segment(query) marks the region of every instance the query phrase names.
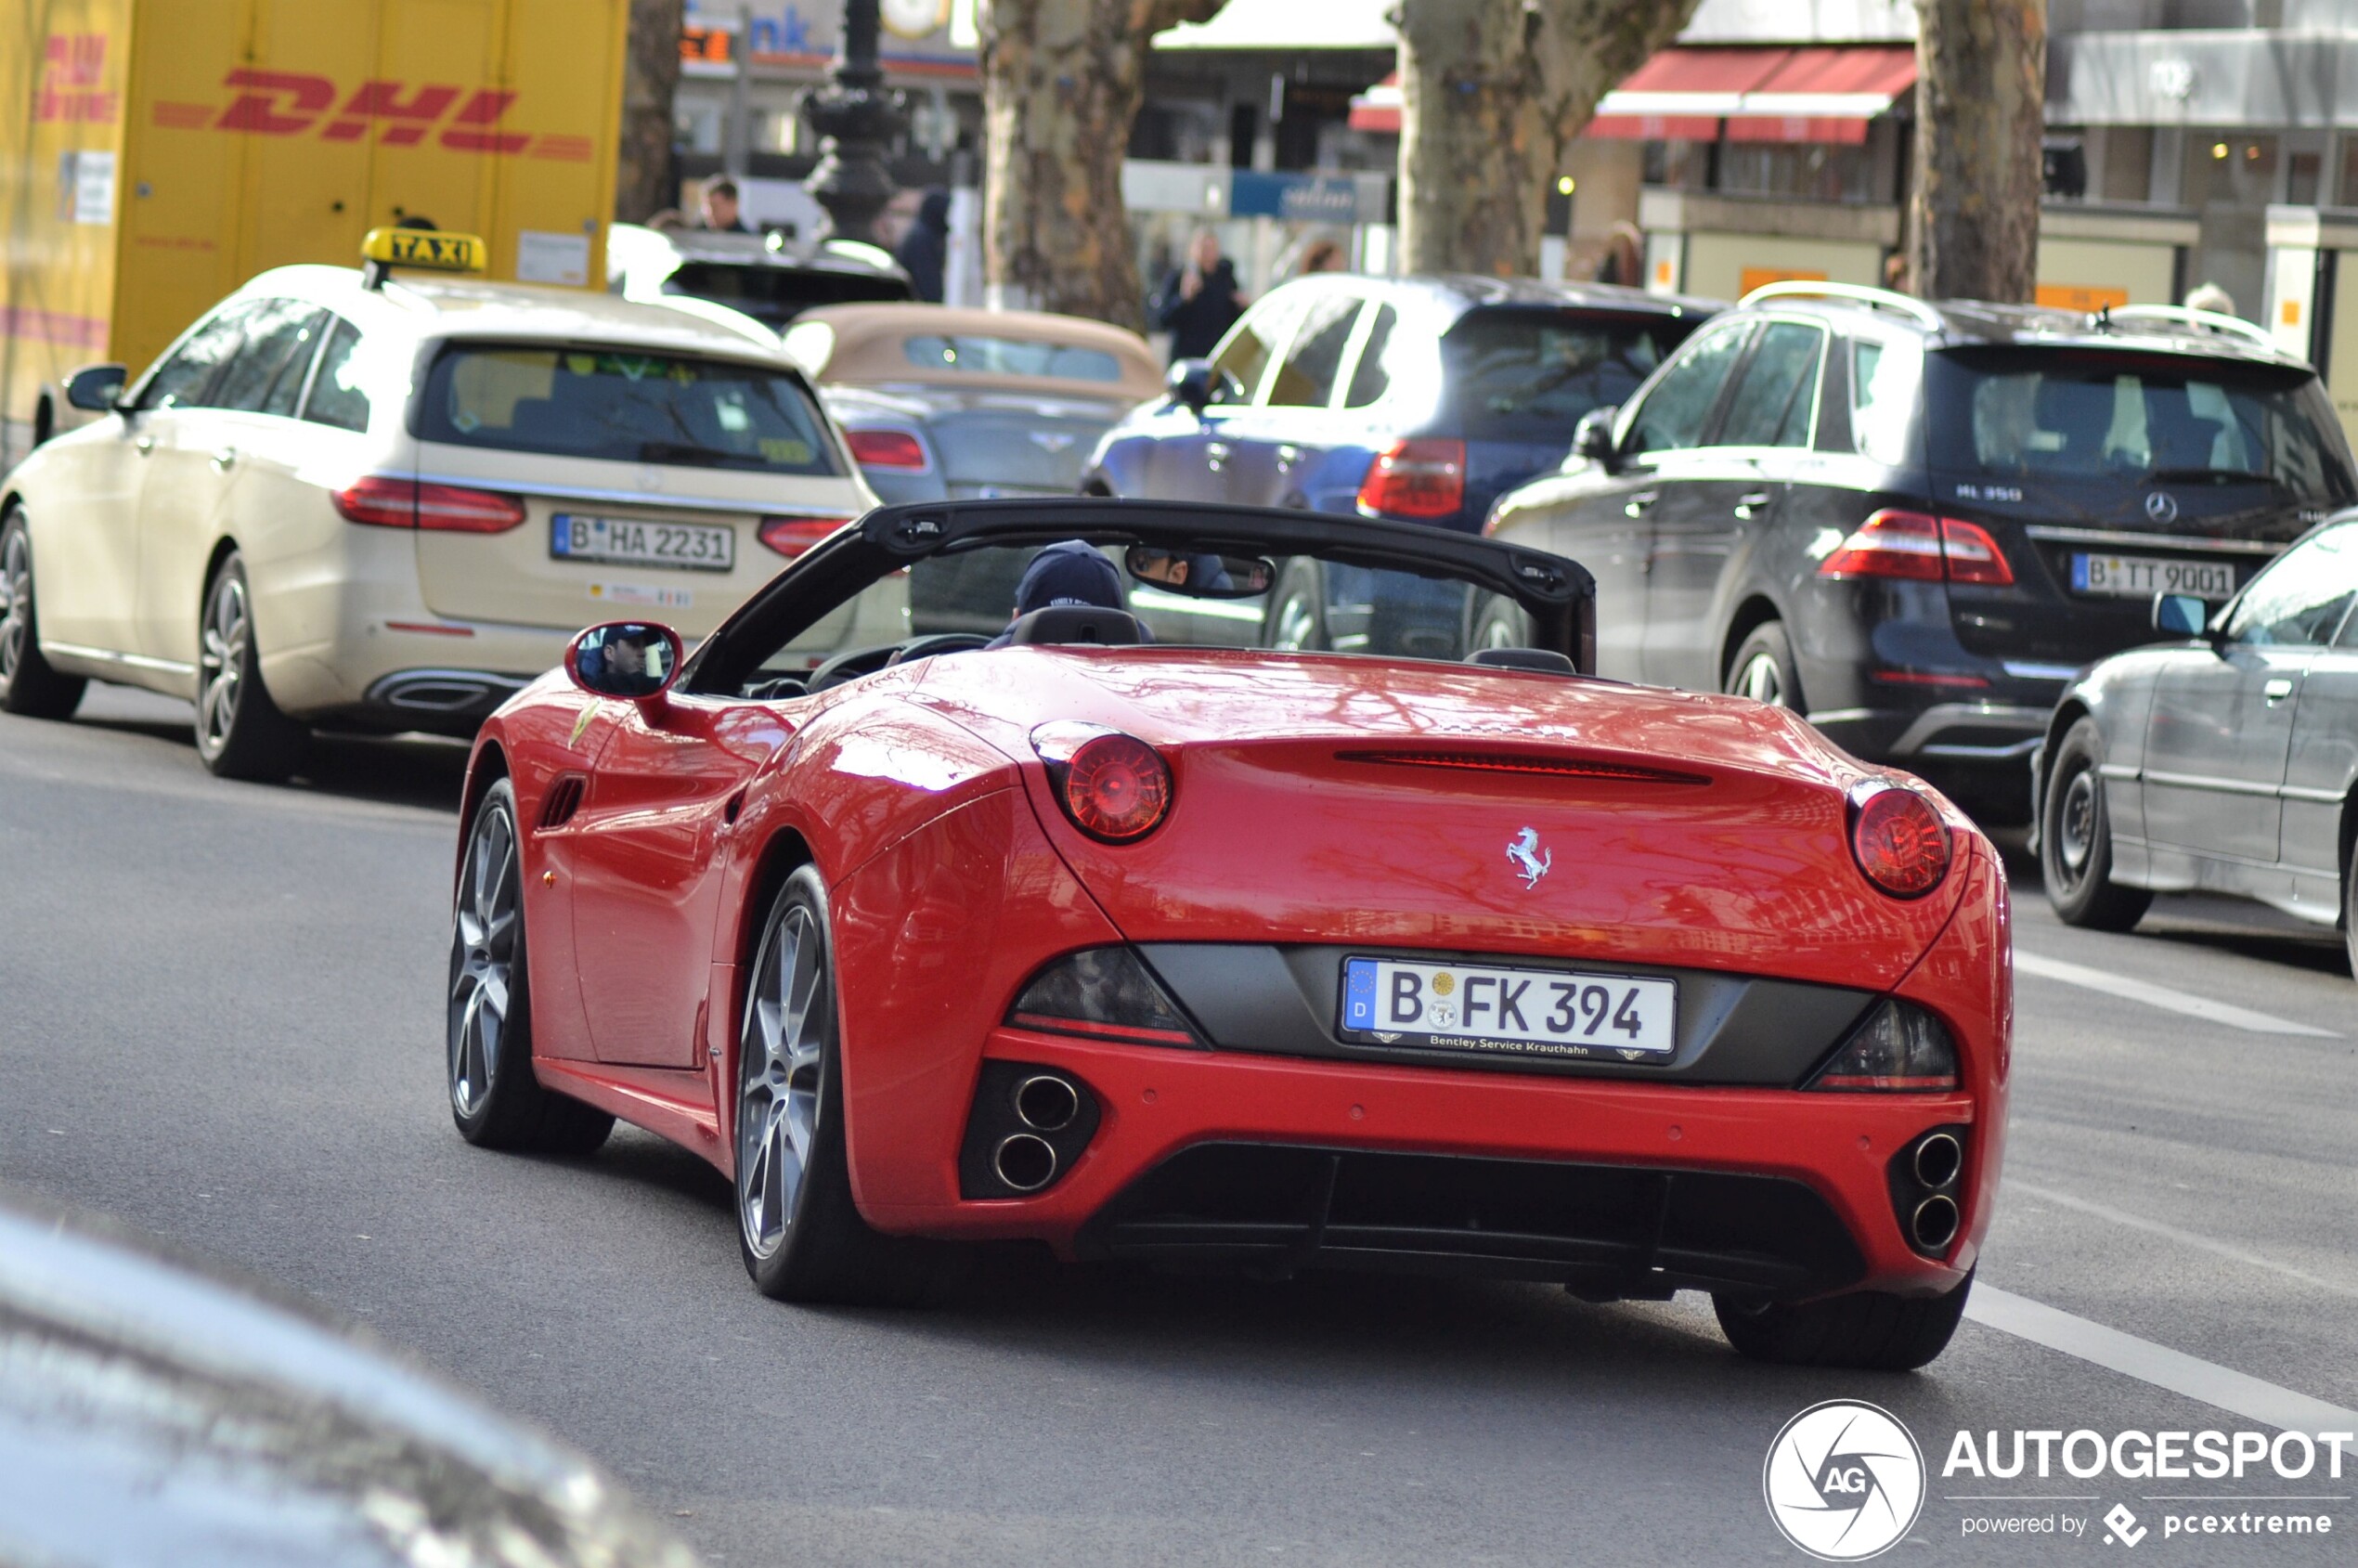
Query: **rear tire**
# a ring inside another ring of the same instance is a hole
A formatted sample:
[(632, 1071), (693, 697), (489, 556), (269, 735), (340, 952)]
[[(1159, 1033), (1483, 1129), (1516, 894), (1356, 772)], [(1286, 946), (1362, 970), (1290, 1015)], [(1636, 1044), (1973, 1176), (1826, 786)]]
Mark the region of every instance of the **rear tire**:
[(1769, 620), (1752, 629), (1730, 659), (1723, 677), (1723, 691), (1798, 712), (1805, 709), (1801, 685), (1788, 634), (1781, 622)]
[(447, 999), (447, 1059), (449, 1097), (456, 1125), (466, 1141), (482, 1147), (576, 1156), (590, 1155), (607, 1140), (614, 1117), (540, 1085), (532, 1063), (529, 982), (515, 796), (509, 781), (501, 778), (488, 789), (468, 829), (455, 911)]
[(734, 1181), (742, 1257), (756, 1288), (774, 1300), (864, 1305), (912, 1305), (937, 1290), (951, 1250), (935, 1243), (882, 1235), (857, 1212), (849, 1173), (840, 1053), (839, 1009), (825, 888), (814, 867), (794, 871), (771, 905), (749, 976), (738, 1052)]
[(1730, 1344), (1745, 1357), (1772, 1364), (1896, 1371), (1914, 1370), (1928, 1364), (1944, 1351), (1960, 1320), (1973, 1283), (1971, 1276), (1944, 1296), (1909, 1299), (1885, 1293), (1862, 1291), (1800, 1304), (1753, 1302), (1724, 1293), (1713, 1296), (1717, 1316)]
[(1328, 645), (1323, 579), (1315, 560), (1296, 559), (1287, 563), (1270, 594), (1263, 629), (1263, 645), (1269, 648), (1302, 651), (1324, 651)]
[(62, 719), (71, 717), (85, 693), (87, 680), (58, 673), (42, 655), (39, 645), (30, 531), (22, 512), (13, 508), (0, 522), (0, 710), (25, 717)]
[(310, 739), (307, 728), (285, 716), (273, 702), (260, 673), (250, 592), (240, 556), (233, 551), (217, 567), (208, 586), (200, 628), (198, 706), (194, 729), (199, 758), (215, 776), (255, 782), (282, 782), (300, 768)]
[(2358, 840), (2354, 840), (2344, 855), (2343, 882), (2343, 910), (2346, 950), (2354, 977), (2358, 977)]
[(2116, 884), (2111, 879), (2114, 861), (2108, 814), (2101, 774), (2101, 736), (2094, 719), (2083, 717), (2073, 724), (2057, 748), (2041, 807), (2040, 858), (2046, 895), (2054, 910), (2066, 924), (2082, 928), (2121, 932), (2132, 930), (2151, 904), (2150, 891)]

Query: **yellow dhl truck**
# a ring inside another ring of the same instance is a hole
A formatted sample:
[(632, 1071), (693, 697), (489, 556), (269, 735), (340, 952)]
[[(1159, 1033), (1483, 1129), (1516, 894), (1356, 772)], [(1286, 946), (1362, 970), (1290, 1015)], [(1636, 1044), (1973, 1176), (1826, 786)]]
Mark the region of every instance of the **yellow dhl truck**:
[(628, 0), (0, 0), (0, 221), (6, 228), (0, 292), (0, 473), (57, 427), (65, 411), (58, 382), (77, 365), (119, 361), (138, 374), (205, 308), (261, 270), (299, 261), (349, 265), (370, 228), (419, 220), (486, 239), (492, 279), (600, 288), (614, 186)]

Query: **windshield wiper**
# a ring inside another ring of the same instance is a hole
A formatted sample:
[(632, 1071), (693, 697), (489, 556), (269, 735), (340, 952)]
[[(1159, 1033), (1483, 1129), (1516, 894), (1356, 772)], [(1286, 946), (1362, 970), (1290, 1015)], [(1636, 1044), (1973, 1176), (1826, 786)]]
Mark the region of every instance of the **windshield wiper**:
[(642, 442), (638, 449), (638, 461), (700, 466), (732, 466), (739, 465), (766, 466), (763, 460), (757, 456), (684, 443), (664, 442)]

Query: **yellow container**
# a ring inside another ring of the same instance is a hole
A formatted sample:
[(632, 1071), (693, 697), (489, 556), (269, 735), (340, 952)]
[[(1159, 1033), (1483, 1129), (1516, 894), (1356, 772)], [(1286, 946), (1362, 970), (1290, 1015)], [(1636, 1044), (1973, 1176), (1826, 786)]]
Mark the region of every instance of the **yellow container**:
[(616, 152), (628, 0), (0, 0), (0, 218), (8, 234), (0, 300), (0, 456), (11, 462), (63, 414), (58, 382), (79, 364), (121, 361), (136, 375), (206, 307), (262, 269), (302, 261), (355, 266), (369, 230), (419, 218), (487, 240), (491, 279), (601, 288)]

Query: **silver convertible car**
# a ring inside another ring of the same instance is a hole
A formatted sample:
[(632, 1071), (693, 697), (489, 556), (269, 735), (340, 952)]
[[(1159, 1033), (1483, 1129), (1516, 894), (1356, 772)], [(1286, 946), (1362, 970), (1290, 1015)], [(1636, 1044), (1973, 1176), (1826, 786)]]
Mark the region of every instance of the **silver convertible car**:
[(2120, 654), (2089, 667), (2064, 692), (2034, 763), (2038, 846), (2050, 901), (2067, 924), (2118, 931), (2134, 927), (2156, 892), (2200, 891), (2255, 900), (2326, 929), (2343, 926), (2358, 969), (2358, 857), (2353, 857), (2352, 787), (2358, 777), (2358, 511), (2330, 517), (2261, 571), (2215, 617), (2193, 596), (2157, 595), (2154, 608), (2155, 629), (2178, 640)]

